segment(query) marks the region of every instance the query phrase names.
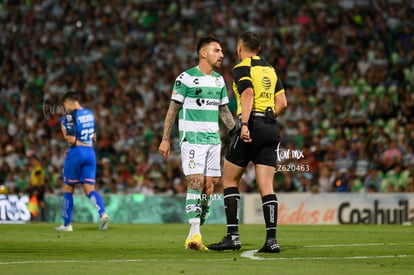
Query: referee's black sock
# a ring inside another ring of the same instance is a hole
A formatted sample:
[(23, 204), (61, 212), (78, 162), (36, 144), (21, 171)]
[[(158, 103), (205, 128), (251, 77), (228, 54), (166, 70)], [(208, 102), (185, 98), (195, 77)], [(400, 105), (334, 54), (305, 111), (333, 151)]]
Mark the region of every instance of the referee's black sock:
[(231, 187), (224, 189), (224, 203), (227, 222), (227, 234), (235, 235), (239, 235), (238, 229), (240, 209), (240, 195), (239, 191), (237, 187)]
[(262, 197), (262, 205), (265, 223), (266, 225), (266, 239), (276, 239), (276, 232), (278, 213), (278, 203), (277, 198), (275, 194), (272, 194)]

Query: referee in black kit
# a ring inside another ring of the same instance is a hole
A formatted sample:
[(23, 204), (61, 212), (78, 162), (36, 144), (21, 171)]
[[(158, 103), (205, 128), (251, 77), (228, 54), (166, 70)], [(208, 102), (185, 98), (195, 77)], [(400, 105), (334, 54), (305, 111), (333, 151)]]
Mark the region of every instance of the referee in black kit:
[(261, 49), (260, 37), (255, 32), (244, 32), (237, 41), (237, 52), (240, 63), (233, 67), (233, 88), (235, 92), (237, 103), (237, 114), (240, 120), (238, 128), (231, 131), (231, 140), (224, 162), (223, 172), (224, 200), (227, 223), (227, 234), (220, 242), (207, 246), (212, 250), (231, 250), (240, 249), (241, 245), (238, 229), (240, 204), (240, 194), (238, 188), (238, 183), (248, 163), (252, 161), (255, 166), (256, 179), (262, 200), (263, 213), (266, 226), (266, 240), (264, 245), (258, 252), (279, 253), (280, 247), (276, 237), (276, 232), (278, 208), (278, 202), (273, 187), (273, 182), (277, 157), (276, 149), (280, 140), (280, 128), (276, 118), (287, 106), (287, 101), (282, 83), (278, 77), (273, 67), (259, 56)]

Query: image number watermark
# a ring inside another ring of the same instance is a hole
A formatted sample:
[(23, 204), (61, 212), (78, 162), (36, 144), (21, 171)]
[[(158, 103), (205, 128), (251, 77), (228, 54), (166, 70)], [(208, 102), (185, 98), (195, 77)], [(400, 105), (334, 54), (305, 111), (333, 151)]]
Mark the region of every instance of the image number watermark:
[(276, 172), (309, 172), (310, 170), (310, 166), (306, 164), (278, 164), (276, 167)]

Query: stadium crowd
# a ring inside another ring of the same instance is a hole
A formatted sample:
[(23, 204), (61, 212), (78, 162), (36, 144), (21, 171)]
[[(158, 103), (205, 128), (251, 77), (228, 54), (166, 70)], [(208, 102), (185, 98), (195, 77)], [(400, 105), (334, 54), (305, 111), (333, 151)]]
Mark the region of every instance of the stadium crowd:
[[(231, 67), (236, 64), (235, 41), (242, 30), (252, 30), (261, 34), (266, 50), (261, 54), (274, 65), (284, 85), (288, 99), (288, 109), (279, 119), (284, 126), (280, 151), (284, 157), (278, 162), (275, 186), (276, 192), (414, 192), (414, 2), (402, 0), (325, 0), (309, 1), (303, 0), (167, 1), (122, 0), (118, 1), (8, 0), (0, 2), (0, 184), (7, 188), (9, 193), (30, 192), (38, 185), (44, 186), (46, 194), (62, 194), (61, 170), (67, 146), (60, 132), (60, 117), (65, 114), (59, 100), (69, 88), (82, 92), (86, 106), (94, 111), (98, 124), (98, 141), (96, 145), (98, 164), (98, 190), (103, 193), (182, 194), (186, 189), (180, 166), (177, 133), (175, 128), (172, 157), (166, 162), (157, 151), (175, 76), (196, 62), (195, 43), (201, 35), (215, 35), (221, 42), (226, 57), (221, 71), (227, 82), (232, 112), (235, 106), (231, 83)], [(254, 170), (249, 168), (243, 177), (241, 191), (256, 192)], [(227, 143), (227, 133), (223, 131), (224, 150)]]

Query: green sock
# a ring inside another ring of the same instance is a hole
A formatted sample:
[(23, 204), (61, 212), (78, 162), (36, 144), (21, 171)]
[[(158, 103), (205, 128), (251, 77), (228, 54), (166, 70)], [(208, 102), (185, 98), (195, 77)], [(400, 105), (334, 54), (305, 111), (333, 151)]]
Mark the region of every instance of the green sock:
[(196, 222), (200, 223), (200, 218), (202, 206), (201, 208), (201, 192), (197, 190), (192, 189), (188, 189), (187, 191), (185, 207), (186, 207), (186, 213), (190, 224)]

